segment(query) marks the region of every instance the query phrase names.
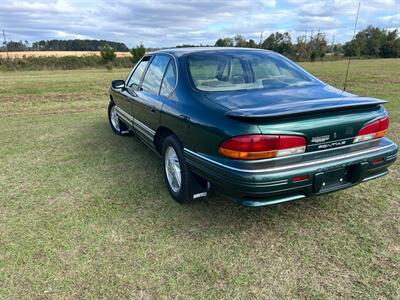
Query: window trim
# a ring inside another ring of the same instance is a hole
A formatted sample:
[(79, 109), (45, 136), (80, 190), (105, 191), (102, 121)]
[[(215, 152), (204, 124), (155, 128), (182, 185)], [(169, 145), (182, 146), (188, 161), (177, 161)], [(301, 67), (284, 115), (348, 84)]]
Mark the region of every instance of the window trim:
[(144, 61), (145, 57), (147, 59), (148, 57), (148, 63), (144, 70), (142, 75), (140, 79), (138, 87), (140, 87), (143, 80), (144, 76), (145, 75), (150, 64), (152, 60), (152, 55), (144, 55), (136, 64), (129, 74), (128, 75), (127, 79), (125, 80), (126, 84), (129, 83), (130, 80), (136, 70), (141, 62)]
[[(174, 92), (176, 87), (177, 81), (177, 68), (175, 62), (171, 59), (170, 59), (163, 75), (160, 86), (159, 90), (158, 95), (161, 96), (165, 97), (170, 98), (171, 96)], [(165, 96), (161, 95), (161, 91), (165, 77), (166, 74), (168, 69), (172, 62), (172, 68), (174, 69), (175, 85), (171, 91), (172, 92), (169, 92), (167, 96)]]
[(160, 90), (165, 73), (171, 60), (172, 59), (169, 59), (164, 72), (163, 73), (161, 80), (159, 90), (158, 88), (158, 93), (156, 94), (149, 92), (143, 90), (142, 86), (145, 78), (149, 69), (150, 68), (153, 61), (157, 56), (167, 56), (165, 55), (154, 54), (151, 58), (147, 67), (145, 70), (140, 83), (139, 88), (140, 86), (140, 91), (154, 95), (160, 96)]
[[(174, 93), (177, 87), (179, 78), (177, 63), (176, 58), (175, 56), (169, 53), (150, 53), (150, 54), (143, 56), (143, 58), (139, 61), (131, 72), (128, 77), (128, 81), (136, 69), (138, 65), (145, 57), (149, 57), (148, 64), (145, 69), (141, 78), (140, 82), (139, 87), (142, 87), (143, 82), (146, 74), (147, 74), (148, 68), (150, 67), (151, 63), (155, 57), (160, 55), (167, 56), (168, 56), (173, 59), (171, 59), (167, 66), (167, 68), (169, 64), (172, 60), (174, 61), (175, 75), (176, 80), (175, 81), (175, 85), (169, 95), (168, 98)], [(159, 89), (158, 94), (152, 94), (160, 96), (160, 94), (161, 84)], [(164, 71), (163, 75), (162, 80), (164, 79), (165, 73)]]

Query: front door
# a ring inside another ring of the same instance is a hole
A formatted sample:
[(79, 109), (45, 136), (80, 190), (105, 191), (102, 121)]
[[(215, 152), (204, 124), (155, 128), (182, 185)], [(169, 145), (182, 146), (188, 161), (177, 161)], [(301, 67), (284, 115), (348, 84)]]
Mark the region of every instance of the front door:
[(163, 103), (163, 97), (160, 93), (161, 84), (166, 70), (171, 59), (170, 56), (158, 54), (153, 58), (145, 74), (139, 90), (137, 92), (136, 104), (135, 108), (137, 111), (137, 119), (152, 130), (156, 131), (160, 124), (160, 113)]
[(160, 113), (164, 100), (164, 96), (160, 94), (160, 89), (164, 76), (166, 70), (171, 59), (169, 56), (160, 54), (154, 56), (150, 61), (144, 76), (136, 89), (130, 93), (131, 102), (134, 119), (134, 129), (137, 135), (152, 145), (155, 132), (160, 125)]

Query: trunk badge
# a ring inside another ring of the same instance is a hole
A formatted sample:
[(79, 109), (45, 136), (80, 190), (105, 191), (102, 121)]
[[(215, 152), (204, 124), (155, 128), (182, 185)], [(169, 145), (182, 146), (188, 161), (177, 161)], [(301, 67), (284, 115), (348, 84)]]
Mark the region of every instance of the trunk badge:
[(330, 135), (326, 135), (322, 136), (312, 137), (311, 140), (312, 143), (321, 143), (329, 140), (330, 139)]

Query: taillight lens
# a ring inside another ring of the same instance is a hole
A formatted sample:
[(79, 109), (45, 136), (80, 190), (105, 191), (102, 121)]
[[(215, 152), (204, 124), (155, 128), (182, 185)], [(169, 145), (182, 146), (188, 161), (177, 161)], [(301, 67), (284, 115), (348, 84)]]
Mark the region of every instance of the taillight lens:
[(387, 131), (389, 124), (389, 119), (390, 118), (387, 117), (380, 119), (369, 124), (363, 127), (358, 133), (355, 139), (354, 138), (354, 143), (357, 143), (363, 141), (379, 138), (385, 135)]
[(244, 135), (231, 138), (223, 142), (219, 147), (219, 151), (223, 156), (235, 159), (244, 160), (250, 160), (261, 159), (285, 156), (301, 153), (304, 153), (306, 148), (306, 138), (299, 136), (277, 135), (250, 134), (252, 135)]

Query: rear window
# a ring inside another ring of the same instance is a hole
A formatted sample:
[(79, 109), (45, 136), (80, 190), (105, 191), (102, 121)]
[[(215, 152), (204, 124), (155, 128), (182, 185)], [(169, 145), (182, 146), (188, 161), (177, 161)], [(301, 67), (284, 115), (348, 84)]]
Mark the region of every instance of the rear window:
[(277, 55), (266, 52), (256, 51), (240, 51), (222, 52), (212, 51), (190, 54), (187, 58), (187, 63), (190, 75), (193, 82), (197, 89), (204, 91), (225, 91), (255, 89), (273, 89), (297, 86), (302, 86), (315, 84), (319, 84), (319, 82), (295, 64)]

